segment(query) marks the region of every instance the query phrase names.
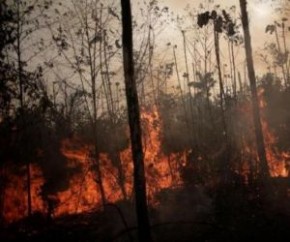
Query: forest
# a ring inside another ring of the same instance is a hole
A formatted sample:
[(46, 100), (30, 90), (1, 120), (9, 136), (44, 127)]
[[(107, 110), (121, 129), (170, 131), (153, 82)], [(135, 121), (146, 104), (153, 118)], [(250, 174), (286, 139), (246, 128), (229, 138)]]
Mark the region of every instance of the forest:
[(169, 241), (286, 241), (290, 236), (290, 64), (289, 52), (290, 22), (287, 17), (290, 12), (290, 0), (237, 0), (233, 1), (213, 0), (106, 0), (0, 0), (0, 240), (4, 242), (65, 241), (150, 242)]

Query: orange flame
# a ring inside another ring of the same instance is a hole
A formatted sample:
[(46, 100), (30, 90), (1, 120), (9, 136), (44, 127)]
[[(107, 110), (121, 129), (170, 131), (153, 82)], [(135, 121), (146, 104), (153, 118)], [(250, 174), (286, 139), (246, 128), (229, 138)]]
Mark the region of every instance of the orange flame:
[(279, 151), (276, 146), (277, 142), (277, 139), (274, 134), (269, 127), (268, 123), (266, 122), (265, 115), (264, 116), (266, 105), (267, 105), (265, 100), (263, 96), (264, 92), (264, 89), (259, 89), (259, 103), (262, 115), (262, 130), (263, 130), (266, 152), (267, 159), (270, 171), (270, 175), (273, 177), (286, 177), (288, 176), (287, 165), (287, 160), (289, 160), (290, 154), (289, 154), (285, 152), (279, 152)]
[[(69, 187), (66, 191), (59, 192), (52, 198), (57, 201), (57, 206), (54, 208), (53, 215), (58, 216), (65, 214), (79, 213), (100, 207), (101, 203), (100, 191), (96, 181), (96, 175), (92, 167), (94, 160), (92, 156), (94, 148), (91, 144), (84, 144), (80, 139), (75, 138), (71, 139), (62, 140), (61, 153), (68, 159), (70, 168), (80, 167), (80, 171), (71, 178)], [(186, 153), (178, 154), (171, 154), (170, 159), (162, 153), (161, 146), (161, 141), (162, 123), (157, 108), (155, 107), (149, 109), (143, 109), (141, 115), (143, 134), (144, 155), (147, 184), (148, 197), (151, 204), (155, 205), (154, 195), (162, 189), (175, 186), (182, 183), (179, 171), (179, 164), (181, 163), (176, 161), (182, 157), (184, 161)], [(4, 214), (6, 220), (10, 222), (17, 220), (26, 216), (27, 211), (26, 198), (26, 190), (24, 186), (25, 182), (24, 176), (16, 176), (10, 175), (10, 185), (6, 187), (5, 195)], [(124, 198), (118, 180), (118, 173), (117, 169), (112, 163), (108, 154), (102, 153), (99, 158), (102, 180), (105, 192), (107, 202), (115, 202)], [(35, 165), (31, 165), (32, 171), (32, 207), (33, 211), (40, 211), (45, 214), (47, 211), (47, 207), (44, 203), (40, 195), (41, 187), (44, 183), (40, 169)], [(132, 196), (133, 180), (133, 168), (131, 150), (131, 146), (120, 153), (121, 167), (124, 174), (124, 185), (126, 193), (128, 197)]]
[[(7, 185), (4, 192), (4, 201), (3, 208), (5, 220), (11, 222), (18, 220), (22, 218), (27, 215), (27, 207), (26, 178), (23, 174), (19, 175), (14, 174), (12, 170), (8, 169), (6, 172), (7, 180)], [(43, 184), (43, 179), (41, 170), (35, 165), (30, 165), (30, 171), (32, 179), (31, 180), (31, 194), (32, 206), (35, 211), (44, 211), (45, 207), (44, 203), (40, 196), (41, 188)]]
[[(290, 161), (290, 154), (286, 152), (280, 152), (277, 148), (277, 139), (273, 132), (270, 128), (266, 120), (265, 113), (265, 109), (267, 104), (263, 96), (265, 90), (261, 88), (258, 90), (259, 104), (261, 116), (262, 129), (264, 137), (264, 141), (266, 153), (270, 174), (273, 177), (288, 177), (289, 173), (287, 168)], [(244, 138), (243, 143), (243, 154), (249, 159), (253, 159), (258, 160), (256, 151), (253, 145), (247, 143)], [(248, 172), (250, 168), (248, 163), (244, 161), (243, 165), (244, 171)], [(245, 112), (251, 114), (250, 109), (246, 108), (242, 108)]]

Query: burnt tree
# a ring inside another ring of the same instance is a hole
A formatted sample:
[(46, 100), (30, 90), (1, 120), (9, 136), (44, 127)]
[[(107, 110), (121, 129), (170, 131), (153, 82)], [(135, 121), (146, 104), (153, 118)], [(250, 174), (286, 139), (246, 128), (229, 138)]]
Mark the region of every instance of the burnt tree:
[(245, 50), (248, 72), (248, 76), (250, 81), (250, 85), (252, 98), (252, 103), (253, 117), (255, 132), (257, 146), (257, 150), (258, 156), (260, 163), (260, 171), (261, 178), (266, 179), (269, 177), (269, 169), (266, 156), (264, 140), (262, 128), (260, 115), (259, 102), (257, 92), (256, 80), (252, 53), (251, 38), (249, 28), (249, 23), (247, 9), (247, 0), (240, 0), (240, 4), (242, 20), (242, 24), (244, 33), (245, 45)]
[(136, 209), (138, 225), (138, 233), (139, 241), (144, 242), (148, 242), (152, 241), (149, 222), (147, 202), (146, 187), (144, 164), (144, 156), (142, 146), (142, 141), (140, 119), (140, 115), (136, 82), (134, 78), (133, 44), (132, 23), (131, 9), (130, 0), (121, 0), (122, 12), (122, 27), (123, 31), (122, 35), (123, 49), (123, 59), (125, 83), (125, 87), (127, 104), (129, 122), (131, 143), (134, 167), (134, 181), (136, 205)]

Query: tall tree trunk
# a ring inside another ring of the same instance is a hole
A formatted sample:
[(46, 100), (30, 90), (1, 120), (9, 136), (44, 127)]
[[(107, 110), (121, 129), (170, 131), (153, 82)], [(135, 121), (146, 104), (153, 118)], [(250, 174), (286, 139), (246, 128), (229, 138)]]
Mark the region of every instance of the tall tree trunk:
[[(117, 169), (117, 173), (118, 173), (117, 178), (118, 186), (119, 184), (122, 194), (124, 200), (127, 200), (126, 184), (125, 175), (123, 170), (121, 156), (120, 152), (116, 150), (116, 145), (114, 148), (113, 146), (113, 151), (109, 154), (113, 164)], [(115, 134), (114, 135), (118, 134), (116, 133), (118, 132), (114, 131)]]
[[(288, 50), (286, 42), (285, 26), (285, 22), (283, 20), (281, 25), (282, 27), (282, 34), (284, 49), (284, 54), (286, 55), (287, 52), (288, 54)], [(288, 60), (289, 58), (287, 54), (287, 58), (285, 63), (286, 73), (286, 83), (288, 87), (289, 85), (289, 64)]]
[[(279, 54), (283, 54), (281, 46), (279, 39), (278, 33), (277, 26), (275, 26), (275, 34), (277, 45), (278, 50)], [(284, 82), (285, 87), (287, 87), (288, 83), (287, 82), (286, 72), (285, 70), (284, 63), (281, 63), (281, 67), (283, 76)]]
[(104, 41), (100, 41), (103, 42), (104, 60), (105, 71), (106, 81), (108, 89), (108, 96), (109, 100), (108, 102), (110, 105), (110, 111), (111, 109), (110, 117), (113, 121), (114, 124), (115, 120), (115, 109), (113, 97), (112, 86), (110, 75), (108, 58), (107, 49), (107, 42), (108, 44), (107, 33), (105, 29), (103, 32), (103, 35)]
[(242, 17), (242, 23), (244, 32), (245, 44), (246, 59), (247, 61), (248, 75), (250, 82), (251, 91), (252, 97), (253, 115), (255, 131), (258, 157), (260, 162), (260, 172), (261, 178), (265, 178), (265, 179), (269, 177), (269, 170), (266, 155), (263, 135), (261, 122), (259, 105), (257, 93), (256, 80), (252, 54), (251, 38), (249, 28), (249, 23), (247, 9), (247, 0), (240, 0), (240, 5)]
[(242, 95), (243, 93), (243, 86), (241, 76), (241, 74), (238, 70), (238, 77), (239, 87), (239, 91)]
[[(191, 137), (190, 141), (192, 146), (196, 148), (196, 136), (194, 120), (193, 101), (190, 84), (189, 74), (189, 70), (187, 54), (186, 41), (185, 31), (183, 29), (182, 33), (183, 39), (183, 43), (184, 57), (185, 61), (186, 73), (185, 77), (186, 81), (187, 89), (189, 97), (190, 116), (190, 127)], [(186, 88), (184, 91), (185, 91), (186, 94)], [(205, 65), (206, 67), (206, 64)]]
[(225, 137), (227, 136), (226, 123), (225, 119), (224, 100), (224, 88), (223, 84), (221, 68), (220, 57), (219, 37), (219, 33), (218, 32), (214, 30), (214, 42), (215, 48), (216, 58), (218, 73), (219, 82), (220, 94), (220, 106), (221, 110), (224, 133)]
[(225, 156), (222, 163), (221, 164), (221, 169), (223, 180), (223, 182), (229, 182), (230, 165), (230, 161), (231, 147), (228, 136), (228, 130), (226, 121), (225, 110), (225, 99), (224, 88), (221, 69), (220, 56), (220, 55), (219, 32), (217, 32), (215, 26), (216, 22), (214, 22), (214, 41), (216, 57), (217, 66), (218, 70), (218, 74), (220, 91), (220, 104), (222, 120), (223, 138), (223, 142), (225, 142), (226, 146)]
[(134, 77), (133, 48), (132, 20), (130, 0), (121, 0), (122, 12), (122, 25), (123, 33), (122, 37), (123, 47), (123, 55), (124, 69), (125, 85), (127, 104), (129, 122), (132, 151), (134, 167), (134, 181), (136, 205), (136, 209), (138, 225), (138, 236), (140, 242), (148, 242), (152, 241), (149, 220), (147, 203), (146, 184), (144, 165), (144, 156), (142, 147), (142, 143), (140, 119), (139, 105), (136, 84)]
[(237, 100), (236, 101), (237, 96), (237, 85), (236, 70), (236, 64), (234, 50), (234, 44), (232, 40), (231, 42), (231, 49), (232, 59), (233, 75), (233, 91), (234, 97), (236, 102)]
[[(108, 39), (107, 32), (105, 29), (103, 32), (103, 44), (104, 60), (104, 64), (105, 70), (104, 74), (106, 77), (106, 83), (108, 88), (108, 92), (107, 96), (108, 98), (108, 102), (107, 102), (110, 107), (108, 107), (110, 120), (111, 127), (111, 131), (116, 138), (117, 138), (118, 134), (117, 127), (117, 115), (116, 108), (114, 102), (112, 87), (112, 84), (110, 76), (109, 61), (107, 51), (107, 47)], [(116, 143), (112, 144), (113, 151), (111, 155), (112, 160), (114, 164), (117, 168), (118, 174), (118, 182), (120, 186), (123, 196), (126, 201), (127, 197), (125, 186), (125, 175), (122, 168), (122, 164), (120, 156), (120, 152), (117, 150)]]
[[(22, 143), (23, 141), (23, 137), (26, 141), (27, 135), (25, 124), (26, 125), (24, 114), (24, 100), (23, 79), (23, 68), (21, 48), (21, 22), (22, 24), (20, 13), (20, 3), (21, 2), (17, 1), (17, 44), (17, 50), (16, 48), (17, 55), (18, 69), (19, 93), (19, 100), (21, 121)], [(27, 215), (30, 216), (32, 212), (32, 208), (31, 189), (31, 179), (30, 166), (30, 162), (28, 158), (26, 157), (27, 160), (25, 162), (26, 174), (27, 196)], [(24, 153), (26, 148), (22, 147), (21, 148), (21, 153), (22, 157), (25, 157)]]
[[(98, 129), (97, 116), (97, 95), (96, 91), (97, 87), (96, 78), (96, 69), (95, 65), (96, 61), (96, 58), (94, 54), (95, 50), (93, 50), (97, 47), (91, 47), (90, 45), (89, 26), (87, 18), (85, 20), (85, 31), (86, 41), (88, 46), (88, 51), (90, 72), (92, 100), (92, 125), (93, 133), (94, 149), (91, 155), (94, 162), (95, 169), (96, 175), (96, 183), (98, 186), (100, 190), (101, 201), (103, 206), (106, 204), (106, 199), (104, 187), (100, 161), (100, 150), (99, 150), (97, 133)], [(102, 22), (102, 14), (100, 13), (101, 24)], [(101, 55), (101, 47), (102, 47), (100, 42), (100, 57)], [(102, 60), (100, 60), (100, 65), (102, 64)], [(103, 11), (101, 7), (100, 12)]]
[(176, 72), (179, 88), (178, 88), (180, 92), (181, 99), (184, 112), (184, 115), (188, 131), (190, 130), (190, 126), (189, 121), (186, 110), (186, 106), (184, 94), (181, 86), (181, 82), (180, 78), (179, 71), (177, 63), (177, 59), (175, 49), (177, 47), (173, 47), (173, 51), (174, 61)]
[(232, 93), (234, 93), (234, 89), (233, 74), (233, 68), (232, 59), (231, 46), (231, 42), (230, 44), (231, 40), (229, 38), (228, 41), (228, 52), (229, 56), (230, 72), (230, 78), (232, 89)]

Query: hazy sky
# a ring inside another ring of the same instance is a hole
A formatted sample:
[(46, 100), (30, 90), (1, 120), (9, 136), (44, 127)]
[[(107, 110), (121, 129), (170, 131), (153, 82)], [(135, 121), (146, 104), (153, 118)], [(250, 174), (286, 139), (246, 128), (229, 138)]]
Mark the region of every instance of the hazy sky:
[[(275, 42), (275, 36), (268, 33), (265, 33), (265, 29), (268, 24), (272, 24), (275, 20), (280, 21), (282, 17), (278, 14), (276, 9), (290, 3), (286, 0), (248, 0), (248, 9), (250, 21), (250, 29), (252, 37), (252, 44), (254, 52), (255, 66), (257, 71), (264, 69), (265, 66), (257, 54), (261, 52), (261, 49), (263, 49), (266, 42)], [(160, 5), (168, 6), (173, 13), (182, 16), (186, 15), (187, 13), (185, 9), (189, 9), (198, 8), (200, 4), (206, 5), (211, 2), (210, 8), (216, 5), (220, 5), (220, 7), (226, 9), (234, 5), (236, 6), (236, 13), (238, 18), (240, 14), (239, 0), (172, 0), (159, 0)], [(172, 43), (180, 41), (180, 34), (176, 33), (171, 30), (166, 29), (165, 35), (166, 41), (170, 41)], [(240, 55), (243, 55), (244, 50), (242, 48)], [(132, 1), (132, 2), (134, 6), (134, 1)]]
[[(269, 34), (265, 34), (265, 29), (267, 25), (280, 18), (274, 9), (277, 8), (287, 2), (286, 0), (248, 0), (248, 7), (249, 15), (251, 23), (251, 30), (253, 41), (253, 47), (259, 47), (264, 44), (265, 40), (269, 40)], [(210, 0), (161, 0), (160, 2), (164, 4), (169, 6), (175, 13), (185, 14), (185, 9), (189, 4), (191, 8), (197, 7), (201, 4), (206, 4)], [(229, 7), (233, 5), (237, 6), (237, 14), (239, 14), (239, 0), (213, 0), (210, 2), (214, 2), (214, 5), (219, 4), (223, 7)]]
[[(271, 42), (275, 42), (275, 36), (264, 33), (266, 26), (273, 23), (274, 19), (278, 20), (282, 17), (276, 14), (274, 8), (281, 6), (286, 2), (288, 3), (288, 0), (274, 0), (276, 7), (272, 6), (273, 0), (248, 0), (249, 4), (248, 8), (250, 17), (252, 40), (253, 50), (254, 48), (255, 67), (258, 75), (265, 71), (265, 66), (256, 53), (263, 48), (266, 41)], [(239, 15), (239, 0), (165, 0), (158, 0), (159, 6), (168, 6), (169, 10), (173, 12), (175, 16), (184, 16), (189, 13), (185, 10), (189, 5), (190, 9), (198, 8), (201, 3), (205, 4), (211, 1), (212, 3), (211, 8), (215, 5), (219, 4), (223, 8), (228, 8), (231, 6), (235, 5), (237, 10), (236, 9), (237, 18)], [(171, 45), (170, 50), (164, 51), (169, 41), (173, 45), (178, 45), (177, 58), (179, 58), (177, 61), (180, 69), (180, 73), (184, 73), (185, 71), (181, 31), (170, 27), (166, 26), (162, 33), (162, 37), (155, 44), (158, 52), (167, 56), (167, 60), (172, 62), (173, 58), (172, 47)], [(133, 7), (133, 13), (134, 17), (140, 18), (140, 23), (141, 23), (147, 20), (141, 19), (140, 10), (136, 11), (139, 3), (144, 1), (146, 5), (151, 0), (131, 0)], [(239, 52), (238, 63), (236, 63), (239, 72), (243, 72), (244, 66), (244, 49), (240, 47)], [(222, 63), (225, 64), (229, 62), (227, 46), (223, 49), (221, 49)], [(160, 60), (156, 53), (157, 58), (156, 63), (159, 64), (164, 62)], [(119, 7), (119, 1), (116, 0), (115, 4)], [(215, 63), (214, 55), (212, 55), (212, 62)], [(139, 44), (138, 41), (135, 41), (135, 46)], [(63, 2), (69, 2), (72, 0), (67, 0)], [(63, 71), (62, 66), (59, 72)], [(191, 58), (190, 63), (194, 62)], [(135, 38), (138, 33), (135, 32)], [(186, 19), (190, 19), (188, 16)], [(194, 35), (194, 32), (190, 33)], [(120, 68), (117, 70), (121, 70), (121, 66)]]

